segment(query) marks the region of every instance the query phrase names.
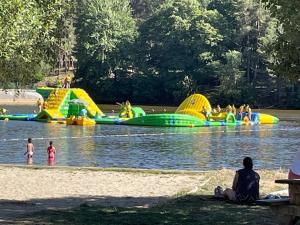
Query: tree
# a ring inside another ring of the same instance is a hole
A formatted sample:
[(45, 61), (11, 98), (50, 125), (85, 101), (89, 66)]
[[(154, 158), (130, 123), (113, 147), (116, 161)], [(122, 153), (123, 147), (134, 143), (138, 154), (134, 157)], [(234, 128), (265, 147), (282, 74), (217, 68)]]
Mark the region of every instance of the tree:
[(76, 6), (76, 2), (69, 0), (64, 0), (62, 9), (61, 7), (62, 15), (57, 21), (57, 25), (53, 33), (56, 39), (55, 43), (53, 43), (53, 57), (56, 68), (60, 71), (60, 68), (65, 68), (66, 72), (72, 65), (68, 64), (72, 61), (72, 56), (74, 52), (74, 49), (76, 41), (75, 32), (74, 21), (76, 13), (75, 14)]
[(77, 42), (76, 46), (78, 65), (76, 77), (82, 79), (81, 83), (83, 86), (92, 88), (103, 96), (107, 96), (109, 92), (116, 90), (118, 88), (111, 89), (112, 82), (116, 82), (121, 75), (127, 72), (130, 65), (130, 54), (128, 54), (128, 50), (135, 39), (137, 34), (135, 22), (131, 14), (131, 9), (128, 0), (80, 0), (78, 4), (76, 27)]
[(136, 19), (141, 22), (149, 18), (158, 10), (160, 6), (165, 0), (131, 0), (130, 2), (133, 10), (133, 14)]
[[(224, 82), (224, 68), (228, 68), (227, 63), (231, 61), (226, 58), (234, 52), (239, 52), (241, 56), (239, 65), (235, 63), (235, 69), (240, 71), (239, 81), (235, 83), (237, 86), (233, 89), (242, 95), (232, 95), (236, 97), (236, 101), (243, 96), (244, 100), (250, 103), (255, 103), (255, 96), (259, 93), (264, 92), (269, 94), (274, 85), (270, 85), (272, 78), (269, 73), (268, 66), (268, 61), (272, 58), (267, 52), (276, 39), (276, 20), (270, 16), (270, 12), (265, 9), (265, 5), (258, 0), (237, 1), (235, 0), (212, 0), (208, 7), (210, 9), (215, 9), (220, 13), (221, 17), (216, 26), (224, 37), (223, 41), (220, 44), (220, 58), (221, 64), (220, 75), (221, 87), (219, 88), (220, 94), (224, 94), (223, 90), (229, 90), (227, 86), (228, 83)], [(227, 74), (228, 78), (232, 75)]]
[(264, 0), (267, 4), (271, 11), (272, 15), (276, 17), (279, 21), (280, 25), (278, 29), (278, 37), (276, 42), (273, 46), (273, 55), (272, 68), (277, 76), (290, 79), (296, 81), (300, 79), (300, 43), (299, 38), (300, 34), (299, 17), (300, 1), (296, 0), (285, 1), (281, 0)]
[(0, 3), (0, 81), (4, 86), (10, 83), (15, 83), (17, 87), (24, 84), (29, 84), (35, 82), (41, 74), (42, 68), (49, 59), (49, 53), (51, 50), (51, 45), (55, 42), (55, 38), (53, 35), (53, 31), (56, 27), (56, 20), (62, 15), (60, 10), (62, 6), (62, 1), (41, 1), (29, 0), (23, 1), (1, 0)]
[(197, 0), (170, 0), (165, 2), (157, 12), (140, 26), (140, 37), (138, 46), (138, 59), (137, 63), (140, 67), (142, 73), (153, 78), (158, 77), (160, 81), (160, 89), (155, 93), (159, 96), (165, 97), (159, 101), (172, 102), (179, 102), (190, 93), (198, 90), (200, 84), (204, 86), (211, 84), (215, 78), (215, 68), (218, 62), (215, 58), (214, 50), (222, 38), (217, 29), (211, 25), (218, 17), (218, 12), (204, 9)]
[(242, 96), (242, 89), (241, 87), (244, 80), (243, 77), (244, 71), (240, 70), (242, 56), (241, 52), (233, 50), (230, 50), (224, 54), (225, 61), (224, 64), (221, 64), (219, 69), (220, 71), (220, 80), (219, 95), (226, 101), (222, 103), (231, 104), (234, 102), (237, 103), (241, 103), (240, 100)]

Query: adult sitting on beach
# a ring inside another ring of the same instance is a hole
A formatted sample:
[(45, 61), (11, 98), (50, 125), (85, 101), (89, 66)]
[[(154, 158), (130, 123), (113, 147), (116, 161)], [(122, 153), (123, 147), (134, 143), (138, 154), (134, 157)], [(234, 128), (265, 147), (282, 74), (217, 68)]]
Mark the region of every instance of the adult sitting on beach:
[(224, 191), (223, 192), (221, 187), (217, 187), (215, 191), (215, 195), (218, 197), (223, 197), (231, 201), (238, 202), (253, 202), (259, 199), (259, 183), (260, 177), (258, 173), (253, 170), (253, 163), (251, 158), (246, 156), (243, 160), (243, 162), (244, 168), (237, 171), (236, 172), (233, 183), (232, 188), (232, 189), (228, 188)]
[(298, 150), (295, 155), (294, 160), (290, 168), (288, 176), (288, 179), (300, 179), (300, 150)]

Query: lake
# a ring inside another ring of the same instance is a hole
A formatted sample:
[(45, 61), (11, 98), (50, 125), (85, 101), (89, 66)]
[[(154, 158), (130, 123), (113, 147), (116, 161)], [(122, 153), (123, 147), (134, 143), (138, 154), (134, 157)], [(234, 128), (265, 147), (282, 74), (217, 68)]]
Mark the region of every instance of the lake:
[[(168, 169), (205, 170), (220, 168), (240, 168), (243, 157), (249, 156), (254, 159), (255, 168), (275, 169), (282, 168), (288, 168), (291, 163), (295, 153), (300, 147), (300, 111), (269, 110), (265, 112), (279, 117), (280, 121), (279, 125), (270, 125), (226, 127), (175, 128), (147, 127), (116, 125), (97, 125), (93, 127), (68, 126), (60, 124), (20, 121), (0, 121), (0, 164), (26, 164), (26, 158), (24, 154), (28, 137), (32, 137), (35, 148), (33, 159), (33, 165), (47, 165), (47, 156), (46, 149), (50, 140), (54, 142), (57, 152), (56, 165), (73, 166), (118, 167), (135, 168)], [(32, 106), (7, 106), (10, 113), (32, 113)], [(164, 107), (154, 107), (156, 111), (161, 111)], [(109, 106), (105, 106), (106, 111), (111, 111)], [(171, 107), (166, 111), (174, 111)]]

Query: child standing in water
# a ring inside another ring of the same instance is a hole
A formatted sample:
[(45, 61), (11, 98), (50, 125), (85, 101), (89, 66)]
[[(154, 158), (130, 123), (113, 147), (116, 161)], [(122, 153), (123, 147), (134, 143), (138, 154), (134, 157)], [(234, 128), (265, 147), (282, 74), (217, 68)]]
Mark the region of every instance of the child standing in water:
[(32, 139), (30, 138), (28, 138), (28, 142), (26, 148), (26, 153), (25, 151), (24, 155), (27, 155), (27, 164), (32, 164), (32, 160), (34, 148), (34, 146), (32, 142)]
[(53, 142), (51, 141), (50, 140), (49, 145), (47, 149), (48, 157), (48, 165), (50, 166), (54, 165), (56, 150), (54, 146), (53, 147)]
[(29, 138), (28, 139), (27, 147), (25, 148), (27, 148), (25, 154), (26, 156), (27, 154), (27, 158), (32, 158), (34, 149), (34, 144), (33, 146), (32, 140), (33, 139)]

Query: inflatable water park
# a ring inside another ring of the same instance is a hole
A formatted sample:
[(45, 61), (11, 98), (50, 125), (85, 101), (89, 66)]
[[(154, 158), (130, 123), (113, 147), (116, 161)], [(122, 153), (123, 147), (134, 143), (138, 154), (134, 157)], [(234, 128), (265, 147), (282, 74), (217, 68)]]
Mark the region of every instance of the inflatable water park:
[(193, 127), (216, 126), (235, 126), (246, 125), (269, 124), (277, 124), (280, 120), (276, 117), (270, 115), (257, 112), (243, 111), (237, 113), (231, 110), (223, 111), (213, 109), (210, 103), (206, 97), (200, 94), (194, 94), (185, 99), (179, 106), (174, 113), (146, 114), (144, 110), (140, 107), (131, 106), (129, 101), (120, 104), (120, 112), (116, 116), (105, 115), (92, 99), (83, 89), (75, 88), (55, 88), (43, 87), (36, 90), (44, 99), (40, 112), (36, 114), (4, 114), (0, 115), (0, 120), (14, 120), (33, 121), (53, 123), (58, 123), (70, 125), (91, 126), (98, 124), (125, 125), (142, 126), (177, 127)]

